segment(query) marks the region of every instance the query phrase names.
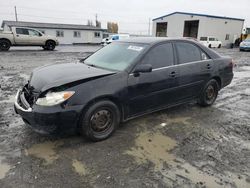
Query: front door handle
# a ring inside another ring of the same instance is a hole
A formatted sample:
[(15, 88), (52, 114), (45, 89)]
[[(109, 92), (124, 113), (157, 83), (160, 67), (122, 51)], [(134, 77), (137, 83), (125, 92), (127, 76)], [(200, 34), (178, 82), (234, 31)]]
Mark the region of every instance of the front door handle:
[(211, 65), (209, 64), (207, 64), (207, 69), (211, 69)]

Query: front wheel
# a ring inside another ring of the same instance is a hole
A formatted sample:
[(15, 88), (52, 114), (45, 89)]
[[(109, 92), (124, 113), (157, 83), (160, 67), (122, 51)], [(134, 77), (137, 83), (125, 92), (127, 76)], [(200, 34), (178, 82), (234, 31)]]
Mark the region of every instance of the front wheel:
[(93, 141), (100, 141), (106, 139), (112, 135), (118, 126), (120, 122), (120, 112), (118, 108), (114, 103), (110, 101), (104, 100), (105, 101), (100, 101), (90, 106), (83, 115), (81, 122), (80, 121), (82, 133), (88, 138)]
[(218, 48), (221, 48), (221, 44), (219, 44)]
[(198, 103), (202, 106), (206, 107), (207, 106), (211, 106), (215, 101), (218, 95), (219, 88), (218, 84), (216, 80), (213, 79), (209, 81), (204, 88), (200, 96)]
[(208, 47), (211, 48), (212, 48), (211, 44), (210, 43)]
[(7, 40), (0, 40), (0, 51), (8, 51), (11, 45), (9, 41)]

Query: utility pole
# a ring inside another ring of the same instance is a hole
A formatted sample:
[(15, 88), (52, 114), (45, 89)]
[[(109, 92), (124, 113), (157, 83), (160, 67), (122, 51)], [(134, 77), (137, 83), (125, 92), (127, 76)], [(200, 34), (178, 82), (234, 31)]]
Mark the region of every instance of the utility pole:
[(18, 21), (17, 14), (17, 10), (15, 5), (14, 10), (15, 8), (15, 13), (16, 23)]
[(150, 37), (151, 24), (151, 18), (149, 18), (149, 25), (148, 30), (148, 34)]
[(98, 14), (95, 14), (96, 23), (98, 20)]

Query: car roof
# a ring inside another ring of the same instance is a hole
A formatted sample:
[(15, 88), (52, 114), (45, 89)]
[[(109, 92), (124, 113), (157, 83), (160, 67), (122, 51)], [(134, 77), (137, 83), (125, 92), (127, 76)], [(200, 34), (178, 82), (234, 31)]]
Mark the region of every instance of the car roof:
[(120, 42), (135, 43), (150, 44), (150, 45), (153, 44), (166, 41), (180, 40), (183, 41), (183, 40), (186, 41), (193, 41), (193, 42), (197, 40), (198, 39), (188, 38), (178, 38), (162, 37), (129, 37), (131, 38), (122, 39), (118, 41), (115, 42)]

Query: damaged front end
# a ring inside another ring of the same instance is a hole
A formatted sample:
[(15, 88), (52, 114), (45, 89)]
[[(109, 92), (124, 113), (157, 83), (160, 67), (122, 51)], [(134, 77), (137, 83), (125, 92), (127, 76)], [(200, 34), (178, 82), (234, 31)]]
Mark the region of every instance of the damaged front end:
[(29, 84), (27, 84), (22, 88), (24, 89), (18, 90), (18, 91), (15, 98), (15, 107), (23, 111), (30, 112), (32, 111), (32, 107), (33, 105), (37, 99), (39, 95), (39, 93), (34, 91), (33, 89), (29, 87)]
[[(15, 112), (21, 116), (25, 124), (32, 128), (36, 132), (43, 134), (52, 134), (57, 132), (63, 130), (75, 129), (77, 125), (77, 121), (82, 108), (82, 106), (77, 106), (65, 108), (61, 103), (68, 99), (69, 95), (65, 95), (66, 99), (62, 100), (60, 97), (56, 96), (57, 98), (51, 101), (51, 92), (49, 91), (43, 93), (37, 92), (27, 83), (21, 90), (18, 90), (16, 97), (14, 106)], [(46, 95), (49, 96), (46, 100)]]

